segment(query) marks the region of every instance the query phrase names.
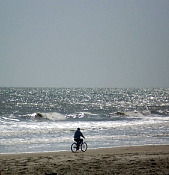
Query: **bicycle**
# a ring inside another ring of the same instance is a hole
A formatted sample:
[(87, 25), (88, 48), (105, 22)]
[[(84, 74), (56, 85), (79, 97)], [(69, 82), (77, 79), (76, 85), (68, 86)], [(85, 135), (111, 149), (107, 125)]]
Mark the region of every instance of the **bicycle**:
[[(82, 142), (81, 144), (80, 142), (79, 149), (81, 149), (82, 152), (85, 152), (87, 149), (87, 143), (86, 142)], [(75, 142), (71, 145), (71, 151), (74, 153), (78, 151), (77, 146), (77, 144), (79, 143)]]

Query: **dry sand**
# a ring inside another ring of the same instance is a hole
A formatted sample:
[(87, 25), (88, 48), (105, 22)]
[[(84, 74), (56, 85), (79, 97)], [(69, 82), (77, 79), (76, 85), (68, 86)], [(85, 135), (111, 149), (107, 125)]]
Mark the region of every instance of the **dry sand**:
[(159, 146), (143, 146), (127, 147), (109, 148), (88, 150), (84, 153), (79, 151), (78, 153), (71, 153), (70, 151), (41, 153), (13, 154), (0, 154), (1, 175), (46, 175), (44, 174), (57, 175), (114, 175), (118, 174), (123, 175), (160, 175), (169, 175), (169, 145), (161, 145)]

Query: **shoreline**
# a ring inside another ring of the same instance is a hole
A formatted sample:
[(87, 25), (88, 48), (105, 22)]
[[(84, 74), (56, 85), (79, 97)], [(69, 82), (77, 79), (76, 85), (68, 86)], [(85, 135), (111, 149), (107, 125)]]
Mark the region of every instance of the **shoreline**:
[[(4, 154), (4, 156), (11, 155), (21, 155), (19, 154), (24, 155), (31, 154), (29, 155), (38, 154), (43, 154), (47, 153), (48, 154), (52, 153), (67, 152), (71, 152), (71, 150), (58, 150), (54, 151), (50, 151), (34, 152), (25, 152), (9, 153), (0, 153), (0, 159)], [(92, 150), (107, 149), (121, 148), (136, 147), (140, 147), (155, 146), (168, 146), (169, 144), (151, 144), (147, 145), (136, 145), (128, 146), (124, 145), (126, 146), (122, 146), (106, 147), (90, 148), (87, 149), (87, 151)]]
[(169, 170), (169, 145), (148, 145), (144, 146), (134, 146), (120, 147), (106, 148), (90, 149), (85, 152), (72, 153), (71, 151), (44, 152), (32, 153), (0, 154), (0, 167), (2, 175), (13, 174), (18, 175), (23, 174), (27, 175), (33, 174), (38, 175), (53, 174), (64, 175), (69, 174), (71, 175), (88, 174), (92, 175), (97, 174), (99, 175), (104, 174), (162, 174), (168, 174)]

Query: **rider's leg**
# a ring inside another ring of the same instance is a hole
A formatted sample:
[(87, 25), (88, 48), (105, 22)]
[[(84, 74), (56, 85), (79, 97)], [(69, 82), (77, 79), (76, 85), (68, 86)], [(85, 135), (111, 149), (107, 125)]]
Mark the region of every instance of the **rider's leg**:
[(81, 139), (75, 139), (75, 140), (77, 143), (77, 150), (79, 150), (80, 140)]

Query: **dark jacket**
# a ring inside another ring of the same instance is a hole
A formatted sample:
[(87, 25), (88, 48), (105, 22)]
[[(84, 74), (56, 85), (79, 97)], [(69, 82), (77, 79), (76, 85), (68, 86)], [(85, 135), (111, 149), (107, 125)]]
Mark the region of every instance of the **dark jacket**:
[(83, 137), (84, 139), (84, 137), (80, 130), (76, 130), (75, 134), (74, 135), (74, 139), (80, 139), (80, 137)]

